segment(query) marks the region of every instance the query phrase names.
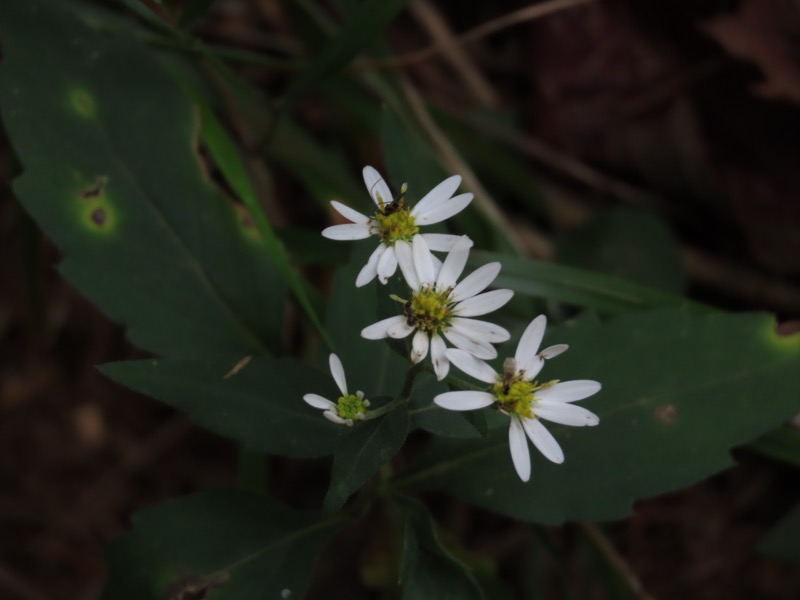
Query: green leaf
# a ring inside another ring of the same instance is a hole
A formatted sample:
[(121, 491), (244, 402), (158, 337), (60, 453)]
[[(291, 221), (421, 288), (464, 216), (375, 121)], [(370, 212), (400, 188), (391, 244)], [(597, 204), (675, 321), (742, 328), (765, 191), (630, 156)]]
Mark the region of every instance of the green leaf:
[(647, 213), (626, 207), (613, 207), (599, 213), (584, 226), (563, 236), (558, 243), (558, 261), (579, 268), (595, 271), (680, 295), (686, 291), (687, 280), (678, 245), (671, 231), (662, 221)]
[(408, 412), (403, 406), (377, 419), (355, 423), (352, 429), (343, 434), (337, 447), (333, 465), (331, 485), (324, 501), (325, 511), (330, 512), (338, 510), (352, 493), (354, 492), (392, 458), (401, 448), (406, 438), (409, 427)]
[(286, 96), (285, 102), (289, 104), (347, 64), (375, 38), (383, 33), (383, 31), (408, 4), (408, 0), (365, 0), (352, 17), (348, 19), (330, 40), (326, 44), (308, 69), (296, 79)]
[(186, 0), (181, 11), (180, 24), (182, 27), (186, 27), (205, 15), (215, 0)]
[(468, 569), (443, 547), (436, 535), (432, 520), (426, 508), (418, 502), (409, 498), (399, 497), (395, 500), (404, 517), (404, 536), (400, 570), (400, 579), (403, 600), (414, 600), (425, 598), (440, 600), (478, 600), (485, 597)]
[(68, 11), (69, 3), (11, 0), (0, 4), (0, 36), (3, 40), (4, 61), (0, 65), (0, 98), (5, 126), (25, 173), (13, 183), (16, 195), (65, 256), (60, 268), (65, 277), (115, 320), (127, 326), (131, 341), (156, 353), (185, 357), (223, 356), (266, 353), (279, 349), (286, 287), (279, 270), (233, 206), (213, 187), (195, 151), (198, 121), (191, 101), (142, 45), (121, 32), (111, 36), (94, 32)]
[(517, 294), (556, 301), (612, 315), (655, 308), (674, 307), (684, 307), (694, 314), (710, 313), (714, 309), (683, 297), (615, 278), (570, 267), (503, 254), (473, 250), (467, 264), (475, 268), (488, 262), (498, 261), (502, 263), (502, 269), (492, 287), (513, 289)]
[(108, 600), (162, 600), (166, 598), (207, 598), (211, 600), (240, 600), (252, 598), (302, 598), (309, 582), (317, 555), (342, 521), (288, 509), (268, 497), (232, 490), (213, 490), (177, 499), (137, 513), (133, 518), (134, 530), (112, 542), (107, 557), (109, 576), (101, 598)]
[(800, 467), (800, 431), (794, 427), (790, 426), (786, 426), (778, 429), (767, 434), (750, 444), (750, 448), (760, 453), (775, 459)]
[[(570, 351), (548, 363), (540, 377), (563, 380), (592, 379), (602, 382), (603, 390), (580, 404), (600, 416), (598, 427), (576, 428), (547, 425), (564, 448), (565, 464), (551, 464), (530, 445), (533, 465), (531, 482), (522, 483), (514, 473), (507, 441), (508, 418), (490, 412), (490, 434), (486, 440), (434, 440), (412, 471), (396, 483), (401, 487), (445, 490), (478, 505), (528, 521), (555, 524), (568, 520), (610, 520), (626, 517), (635, 500), (683, 487), (731, 465), (730, 447), (746, 443), (777, 426), (800, 410), (800, 378), (796, 377), (800, 363), (800, 336), (777, 337), (772, 316), (715, 314), (693, 319), (680, 309), (626, 315), (604, 324), (587, 320), (554, 329), (542, 344), (570, 343)], [(505, 357), (513, 352), (513, 346), (504, 348)]]
[(156, 398), (187, 413), (195, 423), (214, 432), (239, 441), (253, 449), (268, 453), (294, 457), (313, 457), (331, 454), (336, 444), (339, 428), (322, 417), (322, 413), (303, 402), (303, 394), (314, 393), (333, 399), (338, 397), (332, 378), (294, 360), (259, 357), (253, 359), (234, 375), (224, 378), (236, 361), (158, 360), (133, 361), (102, 365), (99, 369), (110, 378), (137, 391)]
[(326, 328), (332, 338), (347, 375), (348, 384), (355, 390), (364, 391), (368, 399), (377, 395), (395, 396), (400, 392), (409, 360), (397, 355), (383, 340), (367, 340), (360, 336), (361, 329), (378, 321), (376, 287), (379, 294), (384, 289), (377, 280), (364, 287), (355, 288), (355, 279), (378, 243), (373, 237), (366, 241), (355, 244), (348, 265), (336, 271), (331, 288), (328, 312), (326, 316)]
[(761, 541), (758, 546), (758, 551), (768, 556), (796, 563), (800, 562), (800, 505), (798, 505), (767, 534)]
[(249, 175), (243, 165), (236, 146), (208, 105), (195, 93), (195, 97), (202, 113), (202, 123), (201, 136), (215, 160), (222, 173), (238, 196), (244, 203), (261, 236), (264, 246), (281, 269), (299, 303), (325, 342), (330, 346), (331, 343), (305, 290), (303, 282), (290, 264), (286, 251), (263, 212), (251, 183)]

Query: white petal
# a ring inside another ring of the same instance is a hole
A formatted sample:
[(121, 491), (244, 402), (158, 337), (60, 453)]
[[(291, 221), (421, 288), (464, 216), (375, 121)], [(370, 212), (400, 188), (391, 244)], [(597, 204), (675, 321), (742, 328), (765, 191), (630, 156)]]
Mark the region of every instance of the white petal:
[(518, 475), (523, 482), (527, 482), (530, 478), (531, 470), (530, 456), (524, 430), (518, 418), (512, 417), (510, 422), (509, 431), (509, 445), (513, 464)]
[(335, 200), (331, 200), (331, 204), (338, 213), (353, 223), (362, 224), (367, 224), (371, 218)]
[(370, 256), (366, 265), (361, 270), (358, 275), (355, 283), (356, 287), (362, 287), (374, 279), (377, 274), (377, 266), (381, 257), (388, 248), (383, 244), (379, 244)]
[(539, 400), (533, 409), (534, 414), (543, 419), (564, 425), (573, 426), (596, 426), (599, 422), (599, 417), (590, 411), (578, 405), (555, 401)]
[(432, 256), (426, 242), (423, 237), (416, 235), (412, 240), (412, 250), (414, 265), (420, 284), (434, 284), (436, 275), (432, 260)]
[(342, 425), (348, 425), (352, 426), (352, 421), (343, 419), (339, 417), (337, 413), (332, 411), (325, 411), (322, 415), (330, 421)]
[(392, 326), (400, 322), (405, 323), (406, 319), (403, 315), (398, 315), (380, 321), (364, 328), (361, 332), (361, 336), (365, 338), (374, 340), (381, 339), (388, 337), (388, 329)]
[(419, 235), (424, 238), (430, 250), (440, 252), (449, 252), (457, 240), (462, 236), (458, 236), (449, 234), (425, 233)]
[(451, 329), (469, 338), (492, 343), (499, 343), (507, 341), (510, 337), (510, 333), (504, 328), (498, 325), (477, 319), (454, 317), (451, 322)]
[(454, 391), (440, 394), (434, 397), (434, 403), (441, 407), (449, 410), (462, 411), (474, 410), (491, 406), (494, 402), (494, 396), (488, 392), (474, 391)]
[[(540, 315), (532, 320), (523, 333), (517, 347), (515, 358), (518, 370), (525, 370), (527, 375), (533, 368), (534, 363), (540, 360), (537, 355), (546, 327), (546, 315)], [(532, 377), (526, 377), (527, 380)]]
[(536, 354), (533, 359), (521, 365), (517, 362), (517, 372), (523, 374), (523, 380), (532, 381), (537, 376), (544, 366), (544, 360)]
[(476, 340), (467, 337), (451, 329), (443, 332), (446, 338), (456, 347), (466, 351), (481, 359), (489, 360), (497, 357), (497, 350), (487, 342), (480, 340)]
[(566, 344), (557, 344), (548, 347), (543, 350), (539, 352), (539, 356), (545, 359), (550, 359), (555, 357), (559, 355), (568, 350), (569, 346)]
[(306, 403), (315, 408), (324, 410), (335, 409), (336, 405), (329, 400), (316, 394), (306, 394), (302, 397)]
[(425, 332), (418, 330), (415, 334), (412, 340), (411, 359), (413, 363), (418, 363), (426, 357), (429, 349), (429, 337)]
[(329, 358), (329, 365), (331, 373), (339, 389), (344, 396), (348, 395), (345, 375), (342, 363), (341, 362), (337, 355), (332, 353)]
[(388, 337), (395, 339), (401, 339), (406, 337), (416, 329), (412, 326), (408, 325), (407, 320), (405, 316), (401, 316), (399, 321), (388, 327), (387, 332)]
[(513, 296), (513, 290), (501, 289), (487, 292), (466, 299), (458, 303), (454, 308), (454, 314), (463, 317), (480, 316), (498, 309), (507, 303)]
[(468, 257), (470, 248), (473, 246), (473, 241), (466, 235), (460, 237), (446, 257), (436, 279), (437, 289), (441, 291), (454, 287), (464, 268)]
[(385, 205), (391, 203), (393, 199), (390, 189), (377, 170), (370, 166), (365, 166), (362, 172), (365, 184), (375, 204), (380, 207), (379, 197)]
[(427, 193), (414, 207), (410, 213), (416, 218), (419, 215), (423, 215), (447, 201), (457, 189), (461, 181), (461, 176), (455, 175), (444, 180)]
[(472, 297), (481, 292), (492, 283), (497, 276), (501, 268), (501, 263), (497, 262), (493, 262), (482, 266), (466, 277), (456, 286), (451, 294), (451, 298), (455, 301)]
[(377, 273), (379, 281), (384, 284), (387, 283), (388, 278), (395, 274), (398, 263), (394, 247), (389, 247), (383, 254), (380, 259), (377, 266)]
[(323, 236), (329, 239), (336, 240), (356, 240), (368, 238), (372, 235), (371, 227), (367, 224), (359, 223), (357, 224), (348, 224), (336, 225), (325, 228), (322, 232)]
[(539, 391), (535, 392), (535, 398), (542, 400), (565, 402), (572, 402), (584, 399), (596, 393), (602, 388), (599, 382), (591, 380), (575, 380), (557, 383), (552, 386)]
[(446, 345), (439, 335), (433, 335), (431, 339), (431, 356), (432, 362), (436, 376), (439, 381), (443, 380), (448, 375), (450, 363), (446, 353)]
[(525, 431), (532, 442), (547, 459), (555, 463), (560, 464), (564, 462), (564, 454), (559, 444), (552, 435), (538, 419), (523, 419), (522, 422)]
[(419, 289), (420, 284), (414, 264), (411, 245), (406, 242), (401, 240), (394, 243), (394, 250), (399, 266), (408, 286), (413, 290)]
[(439, 260), (436, 256), (431, 253), (432, 254), (430, 254), (434, 270), (435, 275), (434, 279), (438, 279), (438, 276), (443, 264), (441, 260)]
[(447, 350), (447, 356), (450, 361), (463, 372), (472, 377), (486, 383), (492, 384), (496, 382), (498, 376), (492, 367), (480, 360), (470, 353), (460, 349), (455, 348)]
[(473, 197), (473, 193), (466, 193), (454, 197), (428, 210), (423, 214), (415, 215), (415, 224), (421, 226), (434, 224), (443, 221), (460, 212), (470, 203)]

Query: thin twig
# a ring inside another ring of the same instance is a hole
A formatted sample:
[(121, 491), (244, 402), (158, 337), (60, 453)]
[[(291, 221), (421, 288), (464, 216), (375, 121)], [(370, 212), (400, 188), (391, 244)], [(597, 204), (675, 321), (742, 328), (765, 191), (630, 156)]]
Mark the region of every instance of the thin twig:
[[(675, 216), (676, 208), (659, 196), (608, 175), (570, 156), (552, 148), (540, 140), (500, 128), (482, 120), (460, 115), (479, 131), (516, 149), (559, 175), (630, 205), (668, 215)], [(800, 288), (714, 256), (683, 242), (681, 248), (684, 264), (691, 279), (758, 305), (762, 305), (768, 308), (785, 310), (794, 315), (800, 315)], [(537, 232), (537, 239), (542, 239), (542, 248), (546, 248), (547, 239)]]
[(596, 546), (613, 568), (615, 568), (627, 585), (634, 597), (640, 600), (654, 600), (654, 597), (645, 590), (638, 576), (633, 570), (626, 560), (622, 557), (603, 532), (594, 524), (585, 522), (580, 525), (582, 529), (587, 536)]
[[(593, 2), (596, 0), (553, 0), (531, 5), (489, 21), (457, 37), (453, 41), (460, 45), (469, 44), (502, 30), (528, 21), (537, 19), (558, 11)], [(367, 61), (360, 62), (357, 66), (361, 69), (390, 68), (403, 67), (428, 60), (447, 49), (443, 45), (437, 43), (425, 48), (405, 54), (381, 60)]]
[[(421, 96), (406, 77), (400, 77), (401, 88), (416, 119), (426, 132), (442, 159), (453, 172), (460, 173), (467, 188), (472, 190), (475, 195), (473, 202), (477, 205), (486, 218), (490, 221), (499, 229), (507, 234), (507, 238), (512, 247), (520, 254), (527, 254), (525, 245), (520, 237), (489, 193), (482, 185), (469, 166), (462, 158), (429, 114)], [(538, 256), (542, 255), (544, 251), (540, 248), (530, 248), (531, 253)]]
[(479, 103), (487, 107), (496, 107), (498, 103), (497, 95), (487, 79), (473, 63), (448, 24), (434, 5), (427, 0), (420, 0), (412, 3), (410, 7), (411, 12), (425, 29), (441, 50), (443, 57), (459, 75), (466, 87)]

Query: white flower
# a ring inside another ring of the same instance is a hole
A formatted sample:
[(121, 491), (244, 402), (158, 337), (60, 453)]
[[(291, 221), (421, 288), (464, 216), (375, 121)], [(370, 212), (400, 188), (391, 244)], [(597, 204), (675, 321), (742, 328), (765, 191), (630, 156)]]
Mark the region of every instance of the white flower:
[(352, 426), (355, 420), (364, 420), (366, 408), (370, 406), (370, 402), (364, 398), (363, 392), (358, 391), (354, 394), (348, 394), (344, 371), (341, 361), (334, 353), (329, 356), (329, 364), (332, 375), (342, 395), (336, 403), (316, 394), (307, 394), (303, 396), (304, 401), (313, 407), (324, 410), (323, 416), (334, 423)]
[[(377, 276), (383, 284), (396, 272), (398, 261), (395, 250), (397, 241), (410, 242), (418, 233), (419, 227), (441, 222), (463, 210), (473, 198), (473, 194), (466, 193), (451, 197), (461, 182), (461, 176), (451, 176), (432, 189), (412, 208), (406, 207), (404, 196), (405, 184), (398, 199), (393, 199), (390, 189), (377, 170), (367, 165), (363, 170), (364, 182), (378, 209), (374, 215), (369, 217), (335, 200), (331, 201), (333, 208), (352, 223), (331, 226), (322, 231), (322, 236), (336, 240), (353, 240), (364, 239), (376, 234), (380, 238), (380, 243), (358, 275), (356, 281), (356, 287), (364, 286)], [(443, 234), (422, 234), (431, 250), (445, 252), (451, 249), (458, 236)]]
[(395, 248), (400, 268), (411, 290), (411, 299), (403, 301), (403, 314), (380, 321), (362, 330), (361, 336), (368, 339), (404, 338), (413, 332), (411, 358), (414, 363), (422, 361), (430, 351), (434, 371), (439, 380), (444, 379), (449, 371), (449, 363), (442, 335), (452, 344), (480, 358), (489, 359), (496, 357), (498, 353), (491, 344), (508, 340), (510, 333), (498, 325), (470, 318), (486, 314), (499, 308), (508, 302), (514, 294), (511, 290), (503, 289), (481, 293), (496, 277), (500, 269), (500, 263), (490, 263), (482, 266), (456, 285), (456, 281), (463, 271), (472, 242), (467, 236), (460, 236), (441, 265), (432, 255), (423, 236), (415, 236), (411, 244), (404, 241), (396, 241)]
[(519, 342), (515, 357), (505, 359), (503, 374), (498, 374), (488, 364), (461, 350), (451, 349), (447, 351), (448, 358), (460, 369), (469, 375), (492, 386), (491, 391), (453, 391), (437, 395), (433, 401), (442, 408), (461, 411), (478, 409), (494, 405), (502, 412), (510, 416), (509, 441), (512, 460), (517, 473), (524, 482), (530, 480), (531, 466), (526, 435), (547, 459), (560, 465), (564, 460), (564, 454), (557, 441), (541, 422), (542, 419), (569, 426), (593, 426), (599, 423), (598, 416), (582, 407), (571, 404), (597, 393), (601, 388), (601, 383), (592, 380), (552, 381), (540, 384), (535, 378), (543, 367), (545, 360), (559, 355), (569, 347), (563, 343), (538, 351), (546, 326), (546, 316), (540, 315), (529, 324)]

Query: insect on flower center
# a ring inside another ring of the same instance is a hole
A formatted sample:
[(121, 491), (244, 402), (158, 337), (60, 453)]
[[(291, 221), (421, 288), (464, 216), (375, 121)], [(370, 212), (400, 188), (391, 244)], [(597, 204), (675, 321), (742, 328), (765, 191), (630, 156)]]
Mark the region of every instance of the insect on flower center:
[(363, 398), (363, 393), (351, 394), (339, 398), (337, 402), (336, 411), (339, 417), (346, 420), (348, 419), (353, 420), (361, 419), (366, 411), (368, 404)]
[(449, 299), (450, 289), (442, 291), (437, 291), (434, 286), (426, 286), (419, 290), (413, 292), (411, 300), (406, 303), (404, 307), (408, 325), (430, 334), (434, 334), (447, 328), (452, 317), (452, 304)]
[(533, 409), (536, 405), (535, 392), (549, 387), (557, 382), (556, 380), (540, 384), (535, 381), (526, 381), (521, 374), (507, 375), (498, 378), (498, 380), (491, 389), (500, 410), (507, 413), (513, 413), (522, 418), (535, 419)]
[(415, 220), (409, 209), (405, 207), (405, 199), (401, 197), (391, 202), (385, 204), (381, 203), (381, 209), (372, 217), (377, 224), (379, 238), (387, 245), (392, 245), (397, 241), (401, 240), (410, 242), (414, 235), (418, 233), (419, 229), (415, 224)]

